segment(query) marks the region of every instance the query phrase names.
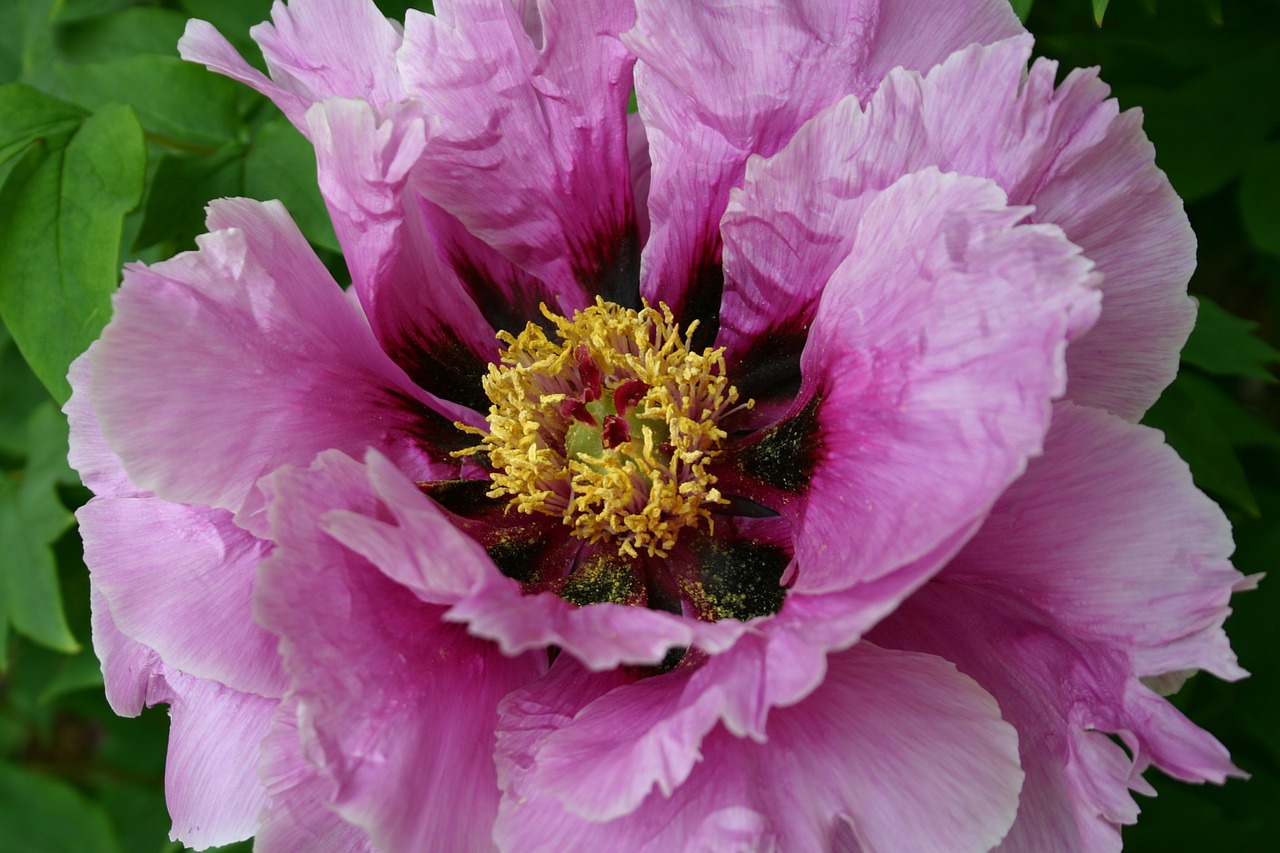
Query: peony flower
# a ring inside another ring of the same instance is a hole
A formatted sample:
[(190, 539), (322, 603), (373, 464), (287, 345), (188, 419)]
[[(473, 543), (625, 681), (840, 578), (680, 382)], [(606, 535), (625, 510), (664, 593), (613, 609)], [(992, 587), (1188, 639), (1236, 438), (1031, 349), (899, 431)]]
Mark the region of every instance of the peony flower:
[(266, 93), (315, 145), (320, 180), (353, 280), (344, 293), (277, 202), (214, 201), (196, 251), (126, 270), (110, 325), (71, 371), (72, 461), (96, 496), (79, 513), (94, 590), (94, 640), (117, 713), (168, 702), (173, 720), (166, 782), (175, 838), (197, 848), (255, 835), (261, 850), (1115, 850), (1150, 765), (1193, 783), (1237, 774), (1223, 747), (1156, 693), (1196, 670), (1242, 677), (1222, 630), (1231, 592), (1247, 584), (1231, 567), (1229, 526), (1158, 434), (1135, 423), (1172, 377), (1195, 310), (1185, 291), (1195, 240), (1133, 112), (1120, 114), (1097, 76), (1038, 60), (1005, 0), (837, 0), (767, 4), (447, 2), (392, 24), (367, 0), (294, 0), (253, 31), (271, 76), (252, 69), (209, 24), (190, 23), (181, 53)]

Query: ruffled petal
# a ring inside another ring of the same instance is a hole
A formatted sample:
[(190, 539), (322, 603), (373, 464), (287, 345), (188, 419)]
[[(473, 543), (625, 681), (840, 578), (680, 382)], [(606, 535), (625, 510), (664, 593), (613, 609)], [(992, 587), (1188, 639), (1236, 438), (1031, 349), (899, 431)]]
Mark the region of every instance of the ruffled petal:
[(115, 299), (115, 313), (94, 353), (92, 401), (105, 435), (134, 482), (168, 500), (238, 510), (259, 477), (283, 464), (307, 462), (320, 450), (337, 447), (358, 454), (370, 445), (384, 448), (406, 469), (426, 478), (457, 468), (446, 452), (465, 443), (465, 436), (429, 407), (453, 411), (416, 388), (382, 352), (361, 313), (332, 280), (279, 204), (224, 199), (211, 205), (209, 223), (214, 232), (199, 239), (200, 249), (150, 267), (131, 266)]
[(1136, 420), (1172, 378), (1195, 311), (1184, 289), (1194, 265), (1195, 242), (1179, 200), (1156, 165), (1136, 112), (1121, 114), (1093, 72), (1074, 72), (1055, 90), (1056, 63), (1040, 60), (1027, 72), (1032, 39), (1024, 37), (961, 51), (924, 76), (901, 70), (890, 72), (864, 111), (850, 98), (822, 112), (773, 158), (750, 164), (743, 189), (734, 194), (724, 219), (726, 287), (720, 344), (728, 347), (750, 393), (750, 375), (777, 361), (779, 344), (794, 339), (787, 352), (794, 356), (822, 289), (854, 242), (859, 218), (872, 198), (900, 176), (930, 166), (993, 179), (1007, 192), (1011, 205), (1034, 205), (1031, 221), (1058, 224), (1103, 274), (1105, 307), (1099, 322), (1068, 352), (1069, 397)]
[(974, 40), (993, 40), (1022, 31), (1007, 5), (994, 0), (961, 0), (940, 5), (916, 3), (914, 20), (893, 4), (862, 0), (776, 4), (688, 3), (677, 0), (647, 0), (638, 4), (636, 27), (623, 38), (637, 55), (636, 84), (640, 113), (648, 128), (653, 164), (650, 210), (653, 230), (644, 252), (644, 295), (652, 304), (663, 300), (688, 322), (698, 318), (713, 337), (721, 290), (719, 222), (732, 188), (740, 182), (749, 155), (772, 156), (812, 115), (846, 95), (866, 96), (892, 65), (926, 69)]
[[(656, 682), (650, 693), (681, 690), (681, 672), (596, 694), (609, 684), (584, 682), (580, 674), (561, 675), (558, 691), (541, 682), (516, 694), (503, 705), (498, 763), (505, 783), (504, 799), (495, 834), (503, 850), (549, 851), (574, 847), (655, 851), (673, 849), (829, 850), (853, 839), (866, 850), (985, 851), (999, 841), (1013, 821), (1022, 774), (1017, 763), (1017, 737), (987, 693), (940, 658), (887, 651), (865, 644), (833, 657), (822, 687), (799, 705), (778, 711), (770, 721), (767, 744), (742, 740), (719, 728), (692, 750), (699, 761), (670, 787), (642, 793), (642, 801), (612, 821), (584, 812), (619, 789), (594, 790), (591, 782), (641, 772), (651, 779), (653, 765), (690, 753), (685, 744), (671, 741), (667, 749), (647, 754), (639, 768), (608, 764), (617, 757), (617, 736), (610, 738), (592, 709), (612, 697)], [(653, 716), (655, 705), (633, 703), (635, 716)], [(567, 771), (575, 754), (577, 774)]]
[(138, 488), (129, 478), (123, 466), (103, 435), (91, 398), (93, 383), (93, 359), (101, 345), (96, 341), (70, 365), (68, 377), (72, 392), (63, 409), (69, 424), (69, 447), (68, 462), (78, 473), (84, 485), (99, 496), (126, 497), (143, 497), (151, 494)]
[(298, 93), (313, 103), (336, 97), (365, 99), (378, 108), (405, 99), (395, 55), (402, 44), (401, 30), (381, 13), (373, 0), (292, 0), (288, 3), (274, 2), (270, 21), (257, 25), (250, 32), (261, 49), (273, 81)]
[(107, 698), (113, 710), (123, 716), (137, 716), (146, 707), (168, 703), (172, 719), (165, 777), (166, 800), (173, 823), (171, 838), (197, 849), (231, 843), (252, 836), (266, 795), (255, 774), (259, 743), (265, 735), (278, 700), (232, 689), (214, 681), (194, 677), (165, 665), (154, 650), (125, 635), (116, 626), (106, 599), (94, 584), (91, 588), (93, 647), (102, 665)]
[(93, 647), (102, 669), (106, 697), (113, 711), (122, 717), (138, 716), (146, 706), (152, 680), (162, 675), (163, 664), (154, 650), (131, 639), (118, 629), (105, 599), (91, 579), (91, 619)]
[(338, 785), (321, 768), (307, 760), (303, 753), (301, 728), (306, 724), (299, 719), (298, 701), (295, 696), (280, 703), (273, 718), (269, 732), (262, 743), (259, 776), (266, 791), (267, 801), (260, 818), (254, 840), (257, 853), (298, 853), (302, 851), (342, 851), (346, 853), (374, 853), (367, 832), (342, 819), (333, 807)]
[(223, 845), (250, 837), (254, 833), (266, 793), (256, 777), (259, 744), (265, 736), (278, 701), (229, 689), (217, 683), (169, 670), (148, 699), (148, 704), (169, 703), (172, 718), (165, 776), (166, 801), (173, 821), (171, 837), (194, 849)]
[(1024, 30), (1009, 4), (1000, 0), (880, 0), (875, 34), (867, 51), (858, 89), (849, 90), (865, 101), (869, 95), (871, 86), (878, 84), (893, 68), (927, 71), (957, 51), (973, 44), (989, 44), (1021, 34)]
[[(492, 760), (498, 702), (505, 694), (539, 676), (546, 666), (545, 655), (505, 656), (495, 644), (469, 636), (464, 627), (443, 622), (443, 606), (425, 604), (409, 590), (325, 534), (324, 518), (335, 509), (377, 510), (363, 466), (336, 453), (327, 453), (308, 470), (284, 468), (263, 480), (276, 550), (260, 569), (256, 614), (263, 624), (281, 636), (281, 649), (305, 727), (300, 729), (304, 750), (337, 784), (334, 807), (344, 819), (364, 829), (376, 848), (398, 850), (487, 850), (499, 794)], [(403, 808), (404, 791), (412, 791), (416, 808)]]
[(1019, 596), (1078, 633), (1124, 649), (1138, 676), (1155, 676), (1182, 670), (1206, 670), (1228, 681), (1243, 677), (1223, 630), (1231, 595), (1246, 579), (1228, 561), (1233, 548), (1229, 522), (1214, 502), (1194, 487), (1186, 466), (1155, 430), (1129, 425), (1098, 411), (1063, 403), (1057, 405), (1044, 457), (1033, 462), (1027, 474), (1009, 489), (981, 530), (947, 572), (949, 578), (980, 583), (994, 581), (1017, 588)]
[(357, 293), (382, 346), (419, 387), (482, 412), (489, 406), (480, 383), (490, 361), (497, 361), (497, 338), (452, 268), (436, 252), (415, 196), (405, 190), (408, 174), (421, 155), (425, 141), (425, 120), (417, 106), (391, 110), (384, 120), (366, 102), (353, 100), (331, 100), (313, 107), (306, 116), (316, 151), (320, 186), (328, 204)]
[(272, 100), (293, 123), (305, 132), (304, 114), (313, 101), (305, 94), (277, 83), (246, 62), (232, 44), (208, 22), (197, 19), (190, 19), (178, 44), (179, 55), (185, 60), (201, 64), (210, 70), (247, 85)]
[[(1228, 679), (1242, 676), (1222, 629), (1231, 592), (1245, 581), (1226, 561), (1232, 548), (1228, 524), (1219, 509), (1193, 486), (1187, 468), (1154, 432), (1102, 412), (1059, 403), (1044, 453), (999, 501), (983, 527), (951, 564), (871, 634), (880, 643), (944, 655), (994, 694), (1009, 721), (1019, 728), (1028, 784), (1007, 849), (1120, 850), (1119, 825), (1135, 822), (1138, 810), (1127, 790), (1150, 791), (1140, 774), (1151, 762), (1183, 781), (1219, 781), (1237, 773), (1222, 746), (1141, 683), (1139, 677), (1203, 668)], [(1104, 733), (1118, 734), (1133, 754), (1132, 759)]]
[(296, 0), (274, 3), (270, 20), (252, 28), (251, 35), (261, 48), (270, 73), (270, 79), (244, 61), (234, 47), (208, 22), (192, 19), (178, 45), (180, 56), (250, 86), (272, 100), (305, 135), (309, 132), (304, 116), (310, 105), (333, 97), (365, 99), (378, 108), (403, 100), (403, 89), (395, 57), (402, 41), (399, 29), (383, 16), (372, 0)]
[(883, 588), (883, 594), (904, 595), (917, 580), (918, 562), (927, 557), (936, 568), (958, 546), (1040, 446), (1050, 418), (1050, 401), (1065, 390), (1065, 344), (1095, 320), (1099, 301), (1089, 264), (1054, 226), (1017, 224), (1027, 211), (1006, 207), (1004, 194), (990, 181), (927, 170), (901, 179), (867, 206), (851, 253), (823, 293), (801, 361), (805, 387), (795, 415), (732, 452), (722, 478), (796, 521), (796, 572), (791, 589), (806, 593), (828, 592), (883, 579), (911, 567), (900, 589)]
[(935, 152), (929, 160), (966, 173), (994, 178), (1008, 193), (1012, 204), (1035, 205), (1032, 221), (1055, 223), (1084, 251), (1103, 276), (1104, 312), (1093, 330), (1068, 352), (1069, 398), (1137, 421), (1176, 374), (1179, 352), (1194, 322), (1194, 306), (1185, 289), (1195, 265), (1195, 240), (1178, 196), (1154, 162), (1154, 149), (1142, 131), (1139, 111), (1122, 114), (1095, 70), (1075, 70), (1055, 89), (1057, 63), (1039, 59), (1028, 73), (1022, 71), (1030, 54), (1030, 42), (1019, 40), (964, 52), (930, 75), (923, 88), (925, 132)]
[(636, 303), (639, 252), (628, 159), (626, 107), (630, 93), (632, 57), (616, 36), (632, 24), (631, 5), (615, 0), (590, 4), (526, 4), (524, 16), (505, 0), (452, 1), (435, 3), (435, 16), (409, 11), (399, 61), (408, 96), (422, 103), (434, 120), (415, 177), (415, 188), (520, 267), (545, 282), (558, 301), (552, 307), (563, 314), (585, 305), (595, 293), (622, 304)]
[(94, 498), (77, 512), (86, 558), (96, 590), (104, 597), (118, 630), (156, 651), (168, 666), (203, 679), (217, 681), (235, 690), (279, 698), (288, 686), (276, 653), (276, 639), (252, 620), (252, 601), (255, 567), (270, 552), (270, 545), (234, 525), (227, 511), (169, 503), (155, 498)]
[(445, 619), (466, 624), (472, 634), (496, 641), (508, 655), (555, 646), (600, 671), (624, 664), (651, 665), (660, 663), (670, 649), (695, 645), (717, 650), (727, 647), (745, 628), (733, 619), (709, 624), (657, 610), (606, 603), (577, 606), (549, 592), (525, 595), (519, 583), (501, 574), (481, 545), (458, 531), (442, 509), (427, 497), (385, 458), (373, 452), (367, 458), (370, 500), (376, 499), (381, 511), (339, 510), (328, 513), (323, 526), (330, 536), (378, 567), (425, 602), (449, 606)]

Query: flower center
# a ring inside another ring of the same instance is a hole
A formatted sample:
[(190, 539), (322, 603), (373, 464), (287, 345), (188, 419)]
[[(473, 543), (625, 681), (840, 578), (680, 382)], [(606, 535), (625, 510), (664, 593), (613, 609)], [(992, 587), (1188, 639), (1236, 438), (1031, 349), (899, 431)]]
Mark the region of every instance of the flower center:
[(725, 378), (724, 349), (690, 350), (693, 323), (683, 337), (667, 305), (631, 310), (598, 298), (595, 304), (567, 319), (542, 307), (559, 340), (550, 340), (543, 328), (531, 322), (516, 336), (500, 331), (500, 364), (491, 364), (482, 385), (491, 403), (486, 431), (459, 424), (459, 428), (482, 437), (481, 443), (458, 454), (487, 453), (492, 467), (490, 498), (508, 497), (517, 511), (562, 516), (577, 537), (593, 542), (611, 539), (625, 555), (667, 556), (681, 529), (705, 522), (711, 528), (710, 504), (725, 503), (708, 468), (726, 434), (716, 423), (737, 402), (738, 392)]

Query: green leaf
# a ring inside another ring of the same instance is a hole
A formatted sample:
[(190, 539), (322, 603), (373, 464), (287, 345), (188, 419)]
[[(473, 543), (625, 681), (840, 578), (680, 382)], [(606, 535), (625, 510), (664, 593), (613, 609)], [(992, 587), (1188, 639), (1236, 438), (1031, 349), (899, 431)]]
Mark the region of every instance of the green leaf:
[(1235, 56), (1213, 63), (1209, 69), (1175, 88), (1115, 86), (1123, 104), (1140, 104), (1144, 112), (1144, 128), (1155, 145), (1157, 164), (1166, 171), (1179, 194), (1188, 202), (1203, 198), (1220, 189), (1240, 175), (1251, 161), (1254, 151), (1280, 123), (1280, 99), (1273, 96), (1280, 86), (1280, 43), (1263, 41), (1260, 47), (1240, 45)]
[(20, 79), (29, 82), (42, 77), (52, 56), (52, 41), (53, 29), (51, 22), (59, 0), (5, 0), (0, 6), (0, 82), (7, 83)]
[(58, 22), (68, 22), (102, 15), (134, 4), (137, 0), (60, 0), (55, 17)]
[(1152, 799), (1142, 799), (1143, 816), (1136, 826), (1124, 828), (1124, 849), (1130, 853), (1182, 851), (1255, 851), (1268, 849), (1274, 832), (1273, 819), (1263, 810), (1250, 810), (1239, 807), (1224, 808), (1214, 800), (1235, 798), (1253, 793), (1254, 787), (1267, 782), (1231, 780), (1221, 795), (1215, 786), (1193, 787), (1157, 774), (1150, 774), (1160, 795)]
[(1207, 378), (1184, 370), (1176, 379), (1176, 383), (1182, 386), (1184, 391), (1195, 399), (1198, 404), (1221, 430), (1223, 438), (1236, 448), (1263, 447), (1280, 450), (1280, 431), (1246, 408)]
[(1025, 23), (1029, 14), (1034, 0), (1010, 0), (1013, 10), (1020, 20)]
[(1240, 209), (1245, 228), (1255, 247), (1280, 256), (1280, 144), (1272, 143), (1256, 150), (1243, 176), (1240, 191)]
[(100, 62), (123, 59), (139, 54), (175, 55), (177, 43), (185, 28), (186, 16), (170, 9), (143, 6), (130, 8), (92, 20), (60, 26), (55, 34), (55, 47), (62, 58), (81, 63)]
[(35, 641), (54, 649), (68, 653), (78, 652), (80, 648), (70, 631), (62, 607), (55, 560), (49, 546), (73, 524), (72, 516), (58, 498), (55, 484), (75, 479), (66, 464), (67, 430), (65, 419), (47, 403), (35, 412), (28, 424), (28, 445), (30, 452), (26, 467), (19, 475), (0, 478), (0, 556), (0, 634), (5, 633), (4, 623), (11, 623), (16, 630)]
[(32, 144), (13, 169), (0, 192), (0, 313), (31, 368), (60, 403), (67, 399), (70, 390), (65, 377), (71, 361), (97, 337), (110, 315), (110, 299), (119, 279), (119, 247), (124, 215), (138, 204), (143, 188), (146, 153), (138, 121), (129, 107), (111, 105), (84, 121), (63, 149), (42, 140)]
[(262, 200), (279, 199), (289, 211), (306, 237), (318, 246), (339, 251), (339, 246), (330, 218), (318, 188), (314, 148), (286, 119), (278, 118), (267, 122), (257, 131), (245, 162), (244, 190), (247, 196)]
[(1095, 21), (1097, 26), (1101, 27), (1105, 13), (1109, 4), (1109, 0), (1092, 0), (1092, 8)]
[(100, 808), (87, 800), (72, 787), (54, 778), (0, 763), (0, 824), (4, 829), (0, 836), (0, 853), (118, 853), (119, 849), (107, 818)]
[(1193, 387), (1189, 387), (1180, 377), (1164, 393), (1143, 419), (1145, 424), (1163, 431), (1168, 442), (1190, 466), (1195, 483), (1198, 487), (1232, 503), (1254, 516), (1259, 514), (1258, 505), (1237, 455), (1206, 406), (1202, 405)]
[(76, 105), (53, 98), (27, 85), (15, 83), (0, 87), (0, 163), (10, 160), (27, 148), (33, 140), (42, 138), (57, 145), (57, 141), (67, 139), (78, 127), (88, 113)]
[(236, 139), (240, 131), (239, 107), (242, 86), (174, 56), (139, 55), (123, 59), (79, 65), (59, 64), (55, 68), (63, 96), (92, 110), (126, 101), (136, 109), (139, 120), (155, 142), (209, 153)]
[(1280, 353), (1254, 334), (1257, 324), (1232, 315), (1205, 297), (1199, 297), (1199, 311), (1196, 325), (1182, 353), (1184, 362), (1211, 373), (1232, 376), (1243, 376), (1271, 382), (1276, 378), (1265, 366), (1280, 361)]
[(232, 145), (209, 157), (176, 153), (163, 155), (157, 165), (143, 209), (143, 222), (133, 244), (138, 248), (145, 248), (165, 240), (191, 238), (204, 232), (205, 206), (212, 199), (243, 194), (242, 174), (244, 146)]
[(25, 15), (23, 4), (11, 2), (0, 4), (0, 83), (8, 83), (18, 78), (22, 68), (23, 29), (22, 25)]
[(84, 648), (77, 654), (62, 658), (59, 663), (53, 670), (52, 677), (38, 698), (41, 703), (47, 704), (67, 694), (86, 689), (103, 687), (103, 678), (100, 663), (91, 648)]
[(27, 366), (6, 328), (0, 323), (0, 451), (18, 457), (27, 456), (27, 422), (37, 405), (49, 399), (48, 392)]

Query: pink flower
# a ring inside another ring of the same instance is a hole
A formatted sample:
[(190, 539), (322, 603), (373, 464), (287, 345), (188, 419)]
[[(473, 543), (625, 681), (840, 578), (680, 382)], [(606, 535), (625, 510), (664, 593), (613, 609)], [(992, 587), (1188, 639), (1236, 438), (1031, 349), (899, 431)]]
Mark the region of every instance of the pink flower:
[(173, 715), (167, 787), (175, 837), (196, 848), (254, 835), (261, 850), (1114, 850), (1151, 764), (1183, 780), (1219, 782), (1235, 772), (1223, 747), (1153, 691), (1196, 670), (1242, 677), (1222, 630), (1236, 574), (1227, 523), (1158, 434), (1135, 423), (1172, 377), (1195, 310), (1185, 291), (1195, 240), (1133, 112), (1120, 114), (1093, 72), (1072, 72), (1059, 87), (1003, 0), (854, 0), (757, 4), (449, 2), (393, 25), (367, 0), (295, 0), (254, 31), (272, 76), (257, 73), (207, 23), (191, 22), (181, 52), (268, 94), (316, 146), (320, 179), (354, 282), (344, 294), (276, 202), (214, 201), (198, 251), (126, 271), (110, 326), (72, 371), (73, 462), (97, 496), (79, 514), (94, 585), (95, 637), (113, 707), (124, 715), (164, 701)]

